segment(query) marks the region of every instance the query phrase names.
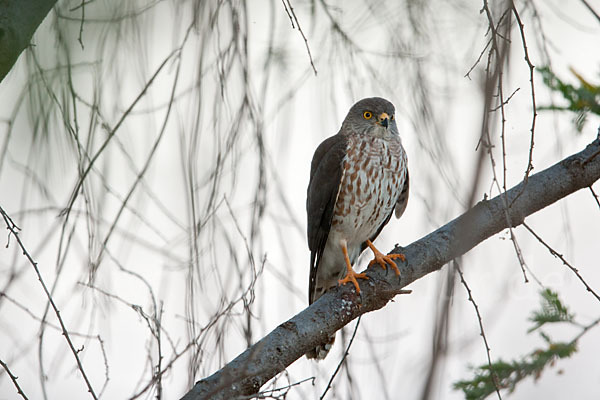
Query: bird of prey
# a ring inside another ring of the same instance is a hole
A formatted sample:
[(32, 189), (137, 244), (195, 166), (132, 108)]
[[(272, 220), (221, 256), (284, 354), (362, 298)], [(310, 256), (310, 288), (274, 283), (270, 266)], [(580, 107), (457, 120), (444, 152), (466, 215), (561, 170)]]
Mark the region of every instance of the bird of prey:
[[(360, 289), (357, 279), (367, 279), (366, 273), (355, 273), (352, 267), (361, 253), (368, 247), (373, 251), (374, 257), (369, 266), (377, 263), (385, 269), (388, 263), (399, 276), (399, 271), (393, 259), (398, 258), (404, 261), (403, 254), (383, 255), (372, 243), (389, 221), (393, 213), (399, 218), (405, 210), (408, 202), (409, 182), (407, 159), (396, 124), (394, 104), (382, 98), (374, 97), (362, 99), (352, 106), (344, 120), (338, 133), (324, 140), (315, 151), (311, 165), (310, 180), (307, 192), (307, 224), (308, 242), (311, 253), (309, 287), (309, 304), (313, 303), (329, 289), (337, 285), (352, 282), (359, 294)], [(333, 344), (335, 334), (325, 343), (307, 353), (308, 358), (324, 359)]]

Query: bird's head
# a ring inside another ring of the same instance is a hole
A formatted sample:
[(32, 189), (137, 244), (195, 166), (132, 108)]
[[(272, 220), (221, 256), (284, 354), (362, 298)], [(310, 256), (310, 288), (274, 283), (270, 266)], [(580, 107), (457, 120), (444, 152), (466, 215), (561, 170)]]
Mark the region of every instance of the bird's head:
[(342, 131), (370, 135), (378, 137), (389, 137), (392, 135), (398, 135), (398, 131), (395, 119), (395, 108), (393, 104), (387, 100), (379, 97), (372, 97), (363, 99), (354, 104), (349, 111), (342, 125)]

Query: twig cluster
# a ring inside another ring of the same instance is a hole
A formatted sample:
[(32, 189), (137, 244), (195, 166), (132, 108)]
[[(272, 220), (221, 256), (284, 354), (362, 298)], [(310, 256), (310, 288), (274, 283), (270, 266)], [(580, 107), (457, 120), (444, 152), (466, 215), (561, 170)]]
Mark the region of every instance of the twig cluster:
[[(81, 373), (90, 394), (95, 400), (97, 400), (97, 396), (85, 371), (79, 356), (79, 351), (74, 346), (69, 333), (52, 296), (46, 285), (37, 265), (23, 243), (19, 235), (19, 228), (0, 205), (0, 215), (2, 215), (6, 227), (9, 231), (9, 236), (12, 236), (17, 242), (18, 246), (33, 268), (48, 300), (60, 325), (62, 333), (75, 359), (78, 368)], [(16, 380), (12, 381), (16, 384)]]

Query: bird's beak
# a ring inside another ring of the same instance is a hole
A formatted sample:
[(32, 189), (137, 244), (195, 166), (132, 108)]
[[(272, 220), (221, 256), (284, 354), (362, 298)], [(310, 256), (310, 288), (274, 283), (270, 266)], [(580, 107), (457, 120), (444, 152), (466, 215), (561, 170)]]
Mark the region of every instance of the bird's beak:
[(382, 113), (378, 116), (378, 123), (386, 128), (388, 128), (389, 118), (389, 116), (386, 112)]

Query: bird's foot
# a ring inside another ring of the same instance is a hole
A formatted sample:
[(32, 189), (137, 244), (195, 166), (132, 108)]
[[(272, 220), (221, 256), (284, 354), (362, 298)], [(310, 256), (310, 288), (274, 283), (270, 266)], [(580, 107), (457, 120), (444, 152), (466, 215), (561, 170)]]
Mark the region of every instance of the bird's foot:
[(394, 269), (397, 276), (401, 274), (394, 260), (398, 258), (402, 261), (406, 261), (405, 254), (392, 254), (386, 255), (382, 253), (374, 246), (370, 240), (365, 243), (370, 247), (374, 254), (374, 259), (369, 262), (369, 267), (376, 263), (380, 265), (385, 271), (387, 268), (386, 264), (388, 264)]
[(342, 279), (338, 280), (339, 285), (343, 285), (351, 281), (354, 285), (358, 294), (360, 294), (360, 288), (357, 279), (369, 279), (365, 273), (357, 273), (353, 270), (348, 253), (346, 240), (341, 240), (340, 244), (344, 257), (344, 259), (346, 264), (347, 272), (346, 276)]
[(346, 275), (343, 279), (338, 280), (339, 285), (343, 285), (349, 282), (353, 283), (356, 289), (357, 293), (361, 294), (360, 293), (360, 288), (357, 279), (368, 279), (368, 276), (364, 273), (356, 273), (353, 269), (349, 268)]

